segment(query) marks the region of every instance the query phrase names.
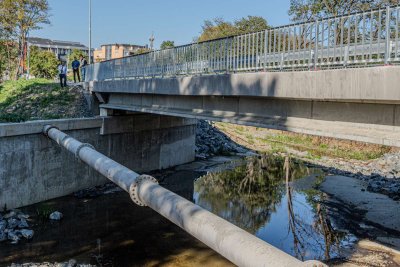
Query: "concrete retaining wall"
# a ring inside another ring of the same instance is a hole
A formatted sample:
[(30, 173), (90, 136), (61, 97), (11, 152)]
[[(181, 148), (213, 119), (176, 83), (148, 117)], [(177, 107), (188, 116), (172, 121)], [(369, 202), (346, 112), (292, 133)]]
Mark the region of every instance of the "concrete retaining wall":
[(44, 125), (49, 124), (55, 125), (78, 140), (92, 144), (97, 150), (120, 163), (140, 173), (152, 170), (165, 168), (192, 161), (195, 156), (195, 126), (196, 120), (155, 115), (134, 115), (132, 116), (99, 118), (89, 119), (76, 119), (45, 121), (39, 121), (17, 124), (0, 124), (0, 207), (15, 208), (66, 195), (79, 190), (104, 183), (106, 179), (79, 161), (72, 155), (44, 136), (41, 132)]

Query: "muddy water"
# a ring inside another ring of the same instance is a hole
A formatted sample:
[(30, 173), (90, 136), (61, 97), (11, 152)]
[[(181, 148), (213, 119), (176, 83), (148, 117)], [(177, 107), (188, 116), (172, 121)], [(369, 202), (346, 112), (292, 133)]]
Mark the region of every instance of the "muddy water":
[[(154, 174), (162, 185), (222, 217), (301, 260), (314, 259), (330, 261), (341, 258), (352, 249), (357, 239), (346, 226), (330, 214), (327, 196), (313, 187), (324, 179), (324, 173), (317, 169), (308, 168), (302, 164), (265, 156), (250, 158), (246, 160), (231, 159), (213, 160), (206, 162), (198, 162)], [(30, 222), (35, 232), (34, 239), (15, 245), (0, 242), (0, 266), (7, 266), (12, 263), (41, 262), (63, 262), (73, 258), (81, 263), (89, 263), (101, 266), (228, 266), (232, 264), (150, 209), (134, 206), (125, 191), (111, 194), (101, 194), (96, 197), (85, 197), (67, 196), (21, 209), (32, 216)], [(46, 217), (50, 211), (61, 211), (65, 215), (61, 222), (49, 222)], [(227, 164), (220, 163), (228, 160)]]

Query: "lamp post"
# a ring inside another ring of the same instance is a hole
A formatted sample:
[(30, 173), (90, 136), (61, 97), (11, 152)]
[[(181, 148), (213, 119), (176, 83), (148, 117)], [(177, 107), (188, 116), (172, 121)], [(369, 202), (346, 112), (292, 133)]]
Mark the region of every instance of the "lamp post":
[(88, 52), (89, 56), (89, 64), (93, 63), (92, 62), (92, 49), (91, 45), (92, 47), (91, 41), (92, 43), (91, 37), (92, 39), (91, 34), (91, 18), (92, 14), (91, 9), (91, 5), (92, 1), (90, 0), (89, 1), (89, 54)]
[[(29, 41), (26, 42), (27, 56), (27, 74), (26, 78), (27, 80), (30, 79), (30, 46)], [(27, 33), (27, 37), (29, 38), (29, 30)]]

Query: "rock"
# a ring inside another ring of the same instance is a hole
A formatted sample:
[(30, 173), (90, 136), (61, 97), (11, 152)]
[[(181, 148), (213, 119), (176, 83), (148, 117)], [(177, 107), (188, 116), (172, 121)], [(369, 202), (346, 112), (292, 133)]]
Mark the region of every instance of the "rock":
[(33, 237), (34, 233), (34, 231), (32, 230), (22, 229), (24, 230), (20, 230), (21, 235), (25, 238), (27, 239), (31, 239)]
[(6, 240), (7, 240), (7, 236), (5, 232), (0, 230), (0, 242), (2, 242)]
[(4, 214), (4, 219), (8, 219), (12, 217), (16, 216), (16, 212), (14, 211), (10, 211), (10, 212), (5, 215)]
[(29, 226), (26, 220), (27, 219), (21, 218), (18, 224), (18, 228), (22, 229), (23, 228), (28, 228)]
[(7, 221), (7, 228), (12, 229), (16, 228), (19, 223), (19, 221), (17, 219), (13, 218), (9, 218)]
[(68, 267), (76, 267), (77, 265), (77, 261), (73, 259), (70, 259), (68, 263)]
[(20, 239), (17, 234), (13, 231), (8, 231), (7, 236), (8, 240), (10, 240), (12, 244), (17, 244)]
[(49, 215), (50, 220), (54, 220), (58, 221), (62, 219), (63, 215), (63, 214), (57, 211), (54, 212)]
[(7, 222), (3, 220), (1, 221), (0, 219), (0, 232), (5, 230), (7, 225)]

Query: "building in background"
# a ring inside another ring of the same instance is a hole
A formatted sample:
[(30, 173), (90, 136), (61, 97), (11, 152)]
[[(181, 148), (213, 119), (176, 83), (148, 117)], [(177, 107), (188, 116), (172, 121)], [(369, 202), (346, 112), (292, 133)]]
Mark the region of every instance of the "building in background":
[(30, 46), (35, 46), (40, 48), (41, 49), (51, 51), (56, 55), (59, 60), (67, 61), (68, 59), (68, 55), (75, 49), (83, 51), (86, 55), (88, 55), (89, 49), (88, 47), (78, 42), (66, 41), (53, 40), (41, 38), (33, 37), (29, 37), (31, 38), (27, 38), (27, 49), (28, 51)]
[(97, 62), (101, 62), (101, 61), (124, 57), (132, 55), (143, 49), (147, 49), (147, 46), (134, 45), (130, 44), (104, 44), (106, 45), (101, 45), (101, 48), (94, 50), (94, 61)]

